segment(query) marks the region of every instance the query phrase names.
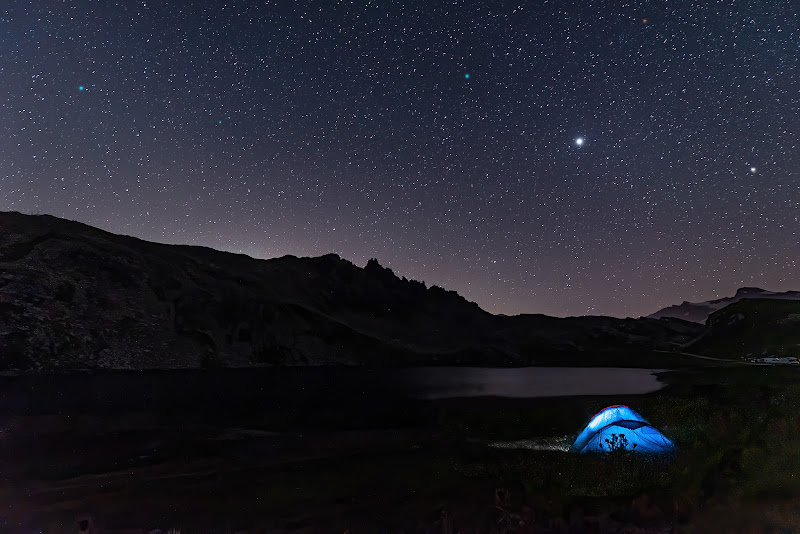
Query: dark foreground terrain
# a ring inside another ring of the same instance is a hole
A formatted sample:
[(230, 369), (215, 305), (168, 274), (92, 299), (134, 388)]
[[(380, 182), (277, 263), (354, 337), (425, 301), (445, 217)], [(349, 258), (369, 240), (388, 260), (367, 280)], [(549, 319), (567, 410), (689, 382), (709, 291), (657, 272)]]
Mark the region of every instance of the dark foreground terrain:
[[(655, 393), (633, 396), (520, 399), (482, 398), (431, 401), (410, 399), (401, 385), (387, 381), (346, 380), (334, 389), (310, 377), (270, 379), (240, 381), (237, 389), (217, 375), (218, 397), (209, 393), (207, 378), (182, 380), (206, 389), (199, 395), (170, 376), (147, 378), (148, 387), (135, 387), (120, 377), (84, 376), (3, 379), (0, 406), (3, 431), (0, 443), (0, 529), (4, 532), (76, 532), (75, 521), (89, 513), (97, 528), (108, 532), (179, 528), (183, 532), (566, 532), (792, 532), (800, 528), (800, 415), (800, 376), (791, 368), (741, 367), (673, 372), (661, 375), (668, 386)], [(625, 454), (603, 459), (574, 456), (538, 445), (568, 442), (597, 410), (614, 402), (632, 405), (679, 444), (679, 453), (669, 461), (647, 461)], [(496, 448), (489, 444), (521, 441), (520, 449)], [(127, 395), (109, 393), (122, 386), (130, 389)], [(72, 397), (59, 393), (70, 390), (82, 392)]]

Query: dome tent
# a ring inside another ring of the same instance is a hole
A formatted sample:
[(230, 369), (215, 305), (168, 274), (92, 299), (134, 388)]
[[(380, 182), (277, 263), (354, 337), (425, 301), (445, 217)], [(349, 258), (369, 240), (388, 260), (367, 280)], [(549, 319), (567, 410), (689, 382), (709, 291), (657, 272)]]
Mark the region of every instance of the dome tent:
[(655, 454), (664, 454), (674, 450), (675, 445), (659, 431), (640, 415), (630, 408), (622, 405), (614, 405), (603, 409), (593, 417), (576, 439), (569, 451), (574, 453), (609, 452), (612, 448), (632, 450), (642, 453)]

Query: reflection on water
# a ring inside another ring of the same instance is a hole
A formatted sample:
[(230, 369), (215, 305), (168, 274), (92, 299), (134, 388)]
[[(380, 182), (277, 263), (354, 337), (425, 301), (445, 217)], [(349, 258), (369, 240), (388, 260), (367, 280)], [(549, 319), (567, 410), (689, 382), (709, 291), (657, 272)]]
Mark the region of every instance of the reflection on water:
[(411, 392), (415, 397), (425, 399), (440, 399), (461, 397), (494, 396), (512, 398), (526, 398), (595, 395), (625, 395), (650, 393), (661, 389), (663, 385), (656, 376), (661, 370), (631, 368), (554, 368), (528, 367), (524, 368), (434, 368), (412, 369), (401, 372)]
[(190, 370), (128, 372), (107, 371), (47, 376), (0, 377), (0, 414), (94, 414), (117, 415), (121, 413), (168, 411), (175, 414), (194, 412), (224, 415), (223, 420), (229, 422), (229, 414), (281, 414), (298, 407), (312, 411), (330, 407), (335, 404), (363, 410), (372, 406), (412, 399), (425, 400), (488, 396), (512, 398), (642, 394), (656, 391), (662, 387), (656, 376), (659, 370), (630, 368), (563, 368), (541, 367), (515, 368), (421, 367), (402, 369), (335, 368), (286, 368)]

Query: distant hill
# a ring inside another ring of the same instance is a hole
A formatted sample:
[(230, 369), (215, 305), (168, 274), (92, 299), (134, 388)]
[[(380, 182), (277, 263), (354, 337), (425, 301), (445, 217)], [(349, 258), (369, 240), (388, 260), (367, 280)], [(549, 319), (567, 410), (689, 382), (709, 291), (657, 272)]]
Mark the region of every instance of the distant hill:
[(333, 254), (314, 258), (285, 257), (265, 260), (198, 247), (159, 244), (113, 234), (83, 224), (53, 217), (0, 212), (0, 372), (31, 372), (82, 369), (145, 369), (231, 367), (275, 365), (574, 365), (619, 363), (646, 366), (659, 365), (647, 357), (650, 349), (669, 349), (697, 337), (704, 327), (686, 321), (598, 317), (556, 318), (541, 315), (493, 316), (452, 291), (400, 277), (371, 259), (363, 269)]
[(711, 314), (708, 319), (706, 332), (688, 347), (692, 352), (730, 358), (767, 355), (788, 356), (800, 356), (800, 301), (796, 300), (757, 298), (759, 299), (743, 299)]
[(693, 303), (685, 301), (679, 305), (675, 305), (664, 308), (648, 316), (650, 318), (673, 318), (700, 323), (705, 323), (709, 316), (714, 312), (743, 299), (773, 299), (800, 300), (800, 291), (772, 292), (763, 289), (752, 287), (744, 287), (737, 290), (734, 296), (710, 301)]

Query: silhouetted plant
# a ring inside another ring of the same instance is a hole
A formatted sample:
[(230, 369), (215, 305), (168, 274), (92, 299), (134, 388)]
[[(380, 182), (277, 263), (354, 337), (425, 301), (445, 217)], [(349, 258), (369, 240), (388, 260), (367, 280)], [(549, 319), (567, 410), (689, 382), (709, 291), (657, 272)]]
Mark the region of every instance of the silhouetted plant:
[(601, 447), (607, 448), (608, 452), (628, 451), (632, 451), (638, 446), (635, 442), (629, 450), (628, 447), (629, 443), (626, 435), (622, 434), (612, 434), (611, 439), (607, 438), (604, 440), (606, 445), (601, 445)]

